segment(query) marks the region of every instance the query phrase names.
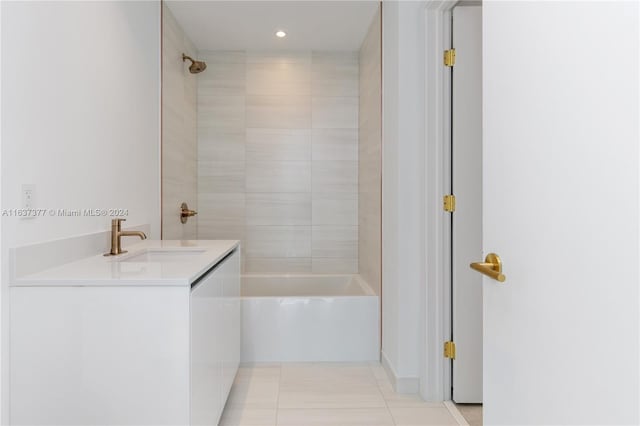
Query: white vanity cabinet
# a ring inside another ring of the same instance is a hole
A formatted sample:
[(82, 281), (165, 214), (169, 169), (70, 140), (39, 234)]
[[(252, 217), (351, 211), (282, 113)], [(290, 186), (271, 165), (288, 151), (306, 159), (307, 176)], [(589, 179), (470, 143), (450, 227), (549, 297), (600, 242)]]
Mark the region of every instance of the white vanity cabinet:
[(216, 269), (205, 276), (192, 286), (190, 299), (191, 345), (191, 425), (208, 425), (217, 424), (219, 420), (238, 368), (240, 359), (240, 267), (239, 256), (232, 255), (219, 264)]
[[(115, 263), (109, 268), (121, 268), (107, 281), (74, 280), (72, 274), (66, 271), (71, 281), (26, 281), (10, 287), (10, 423), (14, 425), (217, 425), (240, 361), (240, 249), (235, 241), (231, 247), (211, 244), (202, 256), (202, 263), (150, 265)], [(179, 280), (170, 275), (181, 276), (178, 268), (196, 267)], [(85, 271), (86, 262), (75, 269)], [(154, 282), (157, 272), (160, 279)]]

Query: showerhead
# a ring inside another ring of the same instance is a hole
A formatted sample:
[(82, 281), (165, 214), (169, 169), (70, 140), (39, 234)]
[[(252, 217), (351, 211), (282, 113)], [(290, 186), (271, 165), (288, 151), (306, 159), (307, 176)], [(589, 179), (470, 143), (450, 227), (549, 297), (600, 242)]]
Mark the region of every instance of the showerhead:
[(202, 61), (198, 61), (188, 56), (183, 53), (183, 62), (187, 60), (191, 61), (191, 65), (189, 67), (189, 71), (194, 74), (200, 73), (206, 69), (206, 63)]

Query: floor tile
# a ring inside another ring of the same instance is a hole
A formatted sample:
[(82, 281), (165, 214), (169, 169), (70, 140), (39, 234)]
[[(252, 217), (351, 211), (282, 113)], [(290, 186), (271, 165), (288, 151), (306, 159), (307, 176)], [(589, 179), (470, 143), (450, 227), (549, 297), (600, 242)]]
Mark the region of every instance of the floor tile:
[(373, 362), (369, 364), (369, 366), (376, 380), (388, 380), (388, 376), (386, 371), (382, 365), (377, 362)]
[(287, 408), (385, 408), (386, 404), (377, 387), (369, 386), (358, 386), (340, 387), (330, 384), (303, 386), (285, 386), (283, 383), (280, 393), (278, 405), (278, 409)]
[(454, 404), (458, 410), (469, 424), (471, 426), (482, 426), (483, 424), (482, 404)]
[(276, 408), (278, 399), (279, 389), (279, 384), (277, 380), (251, 380), (245, 381), (239, 380), (234, 383), (226, 405), (232, 407), (255, 408)]
[(436, 407), (444, 407), (443, 403), (426, 402), (417, 394), (399, 394), (394, 391), (390, 382), (386, 380), (378, 381), (378, 385), (388, 407), (421, 407), (425, 408)]
[(390, 414), (386, 408), (370, 408), (368, 409), (282, 409), (278, 410), (277, 426), (331, 426), (354, 425), (373, 426), (394, 425), (393, 420)]
[[(220, 425), (267, 425), (306, 426), (361, 425), (366, 426), (389, 425), (405, 426), (416, 425), (457, 425), (456, 420), (443, 403), (431, 403), (423, 401), (418, 395), (401, 395), (395, 393), (380, 363), (295, 363), (245, 364), (240, 367)], [(469, 406), (469, 410), (477, 415), (477, 411)]]
[(372, 372), (368, 366), (362, 364), (338, 363), (319, 363), (317, 364), (283, 364), (281, 372), (281, 382), (283, 386), (305, 386), (309, 387), (322, 385), (326, 385), (338, 387), (351, 386), (376, 386), (377, 382)]
[(241, 366), (238, 370), (236, 377), (236, 382), (240, 381), (259, 380), (271, 380), (276, 382), (280, 380), (280, 364), (276, 365), (258, 366)]
[(274, 408), (246, 408), (226, 407), (220, 422), (218, 426), (275, 426), (276, 422), (277, 410)]
[(458, 424), (446, 407), (442, 406), (443, 407), (388, 407), (393, 417), (396, 426), (420, 426), (431, 425), (435, 426), (456, 425)]

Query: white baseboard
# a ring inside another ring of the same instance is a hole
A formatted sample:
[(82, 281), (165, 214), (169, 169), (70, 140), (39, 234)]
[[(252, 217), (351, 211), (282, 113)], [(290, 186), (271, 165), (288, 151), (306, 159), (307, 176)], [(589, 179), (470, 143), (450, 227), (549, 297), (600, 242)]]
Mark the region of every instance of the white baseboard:
[(415, 394), (419, 393), (420, 383), (419, 377), (405, 376), (399, 376), (395, 371), (383, 350), (381, 352), (381, 362), (393, 387), (395, 392), (401, 394)]

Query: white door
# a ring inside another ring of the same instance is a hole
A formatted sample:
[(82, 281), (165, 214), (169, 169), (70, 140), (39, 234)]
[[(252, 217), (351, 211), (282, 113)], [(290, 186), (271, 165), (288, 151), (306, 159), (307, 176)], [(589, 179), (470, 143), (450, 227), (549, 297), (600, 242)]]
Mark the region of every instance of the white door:
[(639, 424), (638, 312), (639, 298), (639, 112), (639, 2), (522, 2), (488, 1), (483, 3), (483, 248), (485, 253), (494, 252), (501, 256), (506, 280), (503, 284), (484, 277), (484, 424), (559, 424)]
[(469, 268), (469, 264), (482, 256), (482, 39), (482, 10), (480, 6), (458, 6), (453, 9), (453, 21), (452, 44), (456, 52), (456, 61), (452, 71), (452, 190), (456, 197), (456, 208), (452, 216), (452, 284), (453, 340), (456, 346), (456, 357), (452, 364), (453, 380), (453, 400), (460, 403), (482, 403), (482, 277)]

